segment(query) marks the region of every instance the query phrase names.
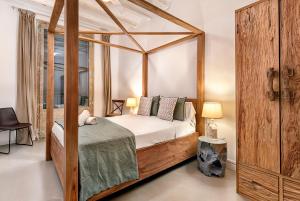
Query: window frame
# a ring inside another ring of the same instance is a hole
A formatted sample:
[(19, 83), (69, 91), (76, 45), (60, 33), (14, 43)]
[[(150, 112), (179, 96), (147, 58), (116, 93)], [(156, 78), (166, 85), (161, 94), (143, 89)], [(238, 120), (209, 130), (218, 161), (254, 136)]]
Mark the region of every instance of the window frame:
[[(39, 133), (41, 137), (45, 137), (46, 131), (46, 109), (43, 108), (44, 86), (44, 82), (48, 80), (44, 76), (44, 32), (48, 27), (49, 23), (42, 21), (38, 20), (37, 23), (37, 75), (38, 85), (37, 100), (38, 108), (37, 106), (38, 118), (38, 127)], [(89, 69), (88, 73), (89, 85), (89, 106), (79, 106), (79, 113), (85, 110), (89, 110), (92, 115), (94, 114), (94, 43), (89, 42)], [(58, 108), (53, 107), (54, 111), (54, 119), (64, 119), (64, 107)], [(88, 35), (84, 36), (93, 39), (94, 36)]]

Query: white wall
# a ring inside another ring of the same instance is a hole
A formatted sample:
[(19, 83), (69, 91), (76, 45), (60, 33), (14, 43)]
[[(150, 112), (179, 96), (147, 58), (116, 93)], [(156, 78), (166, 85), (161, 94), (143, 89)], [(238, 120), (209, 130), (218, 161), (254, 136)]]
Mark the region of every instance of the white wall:
[[(15, 108), (16, 104), (17, 82), (17, 75), (16, 71), (17, 59), (16, 53), (17, 47), (17, 40), (18, 18), (18, 11), (13, 9), (9, 6), (8, 6), (6, 2), (0, 1), (0, 25), (1, 29), (0, 34), (0, 91), (0, 108), (5, 107), (11, 107)], [(8, 136), (3, 133), (0, 133), (0, 144), (8, 143)]]
[[(257, 0), (229, 0), (225, 1), (213, 0), (189, 0), (188, 2), (180, 0), (173, 0), (172, 4), (168, 12), (206, 31), (205, 79), (205, 99), (209, 101), (218, 101), (223, 104), (224, 112), (224, 119), (217, 121), (219, 128), (219, 136), (227, 138), (228, 146), (228, 158), (231, 162), (236, 160), (236, 155), (235, 151), (236, 143), (235, 114), (235, 14), (235, 10), (256, 1)], [(196, 42), (195, 40), (160, 52), (149, 57), (149, 95), (179, 96), (196, 97), (196, 75)], [(130, 54), (121, 52), (119, 57), (122, 64), (120, 67), (120, 84), (119, 88), (121, 97), (140, 96), (141, 76), (141, 61), (140, 57)], [(150, 31), (181, 31), (182, 29), (156, 17), (155, 19), (137, 30)], [(166, 40), (162, 38), (160, 40), (148, 37), (148, 40), (141, 40), (143, 45), (149, 49), (156, 45), (163, 44)], [(120, 39), (125, 44), (129, 42), (126, 40)]]

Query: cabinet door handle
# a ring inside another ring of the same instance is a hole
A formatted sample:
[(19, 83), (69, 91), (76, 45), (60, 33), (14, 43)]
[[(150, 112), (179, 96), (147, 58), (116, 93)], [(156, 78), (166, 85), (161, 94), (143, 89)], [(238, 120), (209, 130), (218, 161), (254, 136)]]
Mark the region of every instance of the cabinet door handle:
[(268, 89), (267, 94), (270, 101), (274, 101), (280, 97), (279, 92), (274, 90), (274, 86), (273, 85), (275, 77), (278, 77), (279, 75), (278, 71), (277, 71), (273, 68), (269, 68), (267, 72), (268, 85)]
[(281, 98), (284, 99), (288, 100), (291, 104), (295, 97), (295, 91), (294, 93), (290, 87), (290, 78), (294, 76), (295, 74), (294, 69), (289, 68), (286, 66), (285, 66), (283, 71), (282, 72), (282, 87)]

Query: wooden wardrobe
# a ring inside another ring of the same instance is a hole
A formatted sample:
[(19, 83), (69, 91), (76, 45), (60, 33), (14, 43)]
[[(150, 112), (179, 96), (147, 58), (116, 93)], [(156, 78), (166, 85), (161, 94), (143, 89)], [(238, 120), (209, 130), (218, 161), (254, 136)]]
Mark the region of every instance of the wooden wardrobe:
[(237, 192), (253, 200), (271, 200), (300, 201), (300, 0), (262, 0), (236, 11), (236, 49), (237, 103)]

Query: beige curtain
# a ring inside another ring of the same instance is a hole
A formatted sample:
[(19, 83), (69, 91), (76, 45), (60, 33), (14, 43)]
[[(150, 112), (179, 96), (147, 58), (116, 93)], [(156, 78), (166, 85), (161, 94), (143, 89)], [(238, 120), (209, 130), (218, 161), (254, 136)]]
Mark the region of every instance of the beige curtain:
[[(103, 46), (103, 67), (104, 73), (103, 71), (104, 79), (104, 91), (105, 109), (105, 113), (106, 115), (111, 113), (112, 109), (112, 94), (111, 89), (112, 91), (111, 80), (111, 62), (110, 51), (110, 47), (108, 46)], [(110, 42), (110, 35), (102, 35), (102, 40), (106, 42)]]
[[(33, 139), (38, 138), (37, 129), (37, 101), (36, 64), (36, 47), (35, 18), (35, 14), (31, 12), (19, 9), (19, 25), (18, 46), (17, 69), (17, 106), (16, 110), (18, 118), (20, 122), (28, 122), (32, 124), (32, 130), (31, 128)], [(27, 131), (22, 131), (24, 132), (19, 132), (18, 139), (17, 139), (19, 143), (28, 143), (29, 138), (27, 136)]]

